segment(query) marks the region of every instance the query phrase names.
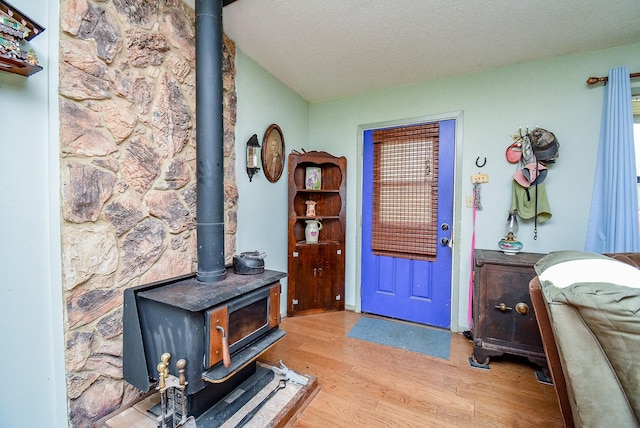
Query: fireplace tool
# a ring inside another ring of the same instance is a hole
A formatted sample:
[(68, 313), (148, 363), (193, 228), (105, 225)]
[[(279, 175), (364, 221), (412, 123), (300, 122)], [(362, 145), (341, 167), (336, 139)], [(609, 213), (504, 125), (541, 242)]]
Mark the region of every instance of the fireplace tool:
[(282, 360), (280, 360), (280, 367), (273, 366), (272, 369), (275, 373), (284, 376), (285, 380), (304, 386), (308, 385), (308, 380), (305, 376), (300, 375), (283, 364)]
[(258, 412), (276, 393), (286, 387), (286, 379), (281, 379), (276, 387), (259, 403), (248, 413), (245, 415), (235, 427), (236, 428), (240, 428), (246, 425)]
[(196, 428), (196, 424), (195, 419), (191, 416), (187, 418), (187, 401), (184, 393), (187, 385), (185, 374), (186, 360), (180, 359), (175, 363), (179, 373), (179, 377), (169, 374), (169, 363), (171, 356), (169, 353), (163, 353), (161, 357), (161, 361), (157, 366), (159, 382), (157, 388), (160, 394), (160, 405), (161, 411), (156, 421), (158, 427), (163, 428)]
[(284, 377), (279, 381), (277, 386), (260, 402), (239, 421), (235, 427), (236, 428), (240, 428), (245, 426), (258, 412), (277, 392), (285, 388), (288, 381), (304, 386), (308, 385), (308, 379), (291, 370), (283, 364), (281, 359), (279, 367), (274, 366), (270, 369), (275, 373)]

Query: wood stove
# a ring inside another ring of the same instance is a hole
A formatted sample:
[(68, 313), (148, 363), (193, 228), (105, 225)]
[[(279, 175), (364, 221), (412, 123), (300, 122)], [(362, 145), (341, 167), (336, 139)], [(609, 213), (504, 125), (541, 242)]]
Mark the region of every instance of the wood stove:
[[(213, 285), (198, 282), (194, 275), (126, 289), (124, 299), (124, 344), (123, 367), (125, 380), (143, 391), (149, 391), (159, 378), (157, 367), (163, 354), (170, 353), (169, 372), (178, 373), (177, 360), (186, 359), (185, 377), (188, 383), (185, 392), (188, 414), (195, 417), (221, 419), (216, 415), (207, 415), (215, 405), (230, 394), (242, 383), (259, 382), (250, 378), (265, 376), (257, 371), (256, 360), (265, 351), (285, 336), (285, 332), (279, 328), (280, 320), (280, 279), (286, 276), (280, 272), (267, 270), (257, 275), (238, 275), (229, 271), (225, 279)], [(225, 352), (224, 341), (228, 344), (230, 359), (226, 365), (223, 357)]]
[(280, 328), (280, 279), (286, 277), (285, 273), (267, 270), (254, 275), (240, 275), (227, 271), (224, 261), (224, 223), (222, 61), (222, 7), (232, 0), (196, 0), (196, 123), (198, 269), (195, 274), (127, 289), (124, 294), (124, 328), (123, 373), (126, 381), (143, 391), (149, 391), (157, 380), (162, 395), (166, 392), (164, 386), (171, 373), (180, 373), (179, 399), (186, 408), (181, 412), (195, 417), (201, 427), (218, 426), (274, 378), (273, 372), (256, 364), (257, 357), (286, 335)]

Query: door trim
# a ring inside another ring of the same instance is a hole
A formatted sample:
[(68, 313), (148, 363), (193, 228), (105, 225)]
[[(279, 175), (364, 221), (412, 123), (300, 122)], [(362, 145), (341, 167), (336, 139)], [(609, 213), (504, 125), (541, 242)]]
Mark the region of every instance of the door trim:
[(362, 294), (361, 286), (362, 252), (362, 195), (363, 175), (364, 131), (421, 123), (433, 122), (447, 120), (456, 120), (454, 156), (454, 195), (452, 242), (452, 265), (450, 327), (451, 331), (460, 331), (458, 319), (460, 311), (466, 313), (466, 308), (459, 308), (460, 294), (460, 283), (467, 284), (467, 280), (461, 282), (460, 273), (460, 266), (461, 250), (457, 244), (460, 240), (459, 235), (462, 229), (461, 224), (462, 205), (461, 201), (462, 189), (462, 164), (463, 111), (452, 112), (426, 116), (372, 123), (358, 125), (357, 149), (358, 153), (357, 163), (356, 210), (356, 237), (355, 296), (355, 311), (360, 313)]

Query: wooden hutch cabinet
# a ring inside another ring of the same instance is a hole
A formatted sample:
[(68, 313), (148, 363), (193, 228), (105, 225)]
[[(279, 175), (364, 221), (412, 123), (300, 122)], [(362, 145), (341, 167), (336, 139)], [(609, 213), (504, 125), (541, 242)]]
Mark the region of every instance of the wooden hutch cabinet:
[(490, 356), (499, 356), (505, 353), (527, 357), (533, 363), (546, 367), (546, 359), (541, 338), (530, 297), (528, 283), (536, 275), (534, 264), (545, 254), (527, 253), (519, 253), (515, 255), (506, 255), (500, 251), (486, 250), (474, 250), (473, 293), (473, 360), (479, 364), (488, 364)]
[[(312, 151), (304, 153), (293, 153), (289, 155), (288, 170), (288, 183), (289, 187), (288, 200), (288, 289), (287, 310), (288, 316), (307, 314), (344, 309), (345, 271), (346, 179), (346, 158), (333, 156), (325, 152)], [(317, 221), (322, 225), (317, 242), (306, 242), (305, 229), (309, 221)], [(308, 208), (311, 203), (315, 209), (315, 216), (309, 215)]]

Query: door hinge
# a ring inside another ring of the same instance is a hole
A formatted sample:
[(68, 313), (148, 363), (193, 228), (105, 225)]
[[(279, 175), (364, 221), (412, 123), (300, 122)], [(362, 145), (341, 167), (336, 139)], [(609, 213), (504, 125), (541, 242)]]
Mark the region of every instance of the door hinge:
[(293, 299), (292, 304), (293, 305), (297, 305), (299, 303), (297, 299)]
[(336, 253), (337, 255), (341, 255), (342, 254), (342, 250), (341, 249), (338, 249), (337, 251), (336, 249)]
[(341, 295), (337, 295), (336, 297), (336, 301), (340, 301), (341, 299)]
[(299, 255), (299, 253), (297, 252), (293, 252), (292, 257), (298, 257)]

